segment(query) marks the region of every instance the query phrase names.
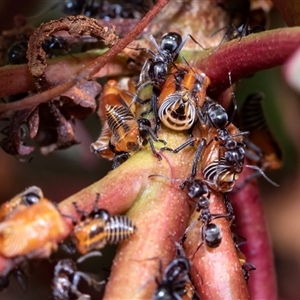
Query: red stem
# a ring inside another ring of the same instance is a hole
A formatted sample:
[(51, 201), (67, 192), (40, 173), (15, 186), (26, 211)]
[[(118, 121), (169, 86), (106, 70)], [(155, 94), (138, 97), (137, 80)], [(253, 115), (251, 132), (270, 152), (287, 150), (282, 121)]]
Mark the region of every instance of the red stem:
[(257, 34), (252, 34), (248, 36), (225, 43), (215, 50), (209, 52), (199, 60), (196, 66), (205, 72), (212, 82), (209, 88), (209, 95), (214, 96), (218, 95), (223, 91), (230, 86), (228, 73), (231, 72), (232, 84), (241, 79), (251, 75), (259, 71), (275, 67), (282, 64), (292, 55), (294, 51), (300, 47), (300, 26), (293, 28), (284, 28), (262, 32)]
[[(236, 216), (235, 224), (238, 229), (238, 233), (247, 239), (246, 244), (241, 247), (249, 263), (253, 264), (256, 268), (256, 270), (250, 273), (249, 287), (250, 295), (253, 300), (268, 299), (277, 299), (277, 294), (275, 272), (272, 249), (267, 229), (267, 226), (259, 192), (257, 182), (255, 181), (251, 181), (241, 190), (239, 192), (230, 194), (230, 199), (233, 205)], [(254, 172), (250, 169), (245, 167), (241, 175), (237, 186)]]
[[(193, 282), (202, 300), (203, 299), (221, 300), (224, 299), (228, 300), (241, 299), (250, 299), (246, 282), (243, 276), (241, 267), (233, 241), (228, 219), (220, 218), (212, 221), (220, 227), (222, 235), (222, 241), (219, 247), (215, 248), (210, 248), (204, 243), (195, 254), (198, 245), (202, 242), (201, 233), (202, 222), (198, 221), (197, 226), (188, 232), (188, 237), (185, 243), (186, 254), (190, 259), (194, 256), (193, 260), (192, 275)], [(227, 214), (224, 202), (223, 195), (212, 191), (210, 198), (210, 207), (211, 213), (225, 215)], [(190, 224), (199, 218), (199, 212), (195, 212), (190, 219)]]

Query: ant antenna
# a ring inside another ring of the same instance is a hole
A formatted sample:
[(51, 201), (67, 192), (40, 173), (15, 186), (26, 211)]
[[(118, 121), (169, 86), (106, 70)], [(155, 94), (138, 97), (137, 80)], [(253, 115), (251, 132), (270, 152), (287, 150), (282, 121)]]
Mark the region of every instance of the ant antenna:
[(267, 176), (263, 171), (262, 169), (257, 166), (251, 165), (243, 165), (248, 168), (253, 169), (260, 173), (260, 175), (261, 175), (271, 184), (276, 187), (279, 187), (280, 185), (273, 181), (268, 177)]
[(152, 174), (147, 177), (149, 178), (156, 177), (160, 177), (165, 179), (171, 181), (171, 183), (175, 183), (175, 182), (187, 180), (183, 178), (170, 178), (166, 176), (158, 174)]
[(103, 255), (102, 254), (100, 251), (91, 251), (77, 259), (76, 263), (77, 261), (77, 263), (81, 263), (85, 260), (91, 257), (95, 257), (95, 256), (99, 257)]
[[(237, 110), (237, 104), (235, 94), (232, 90), (231, 94), (231, 98), (233, 105), (233, 111), (231, 115), (231, 117), (229, 123), (229, 124), (232, 123), (233, 120), (236, 114)], [(228, 74), (229, 81), (230, 87), (232, 86), (232, 82), (231, 71), (229, 71)]]

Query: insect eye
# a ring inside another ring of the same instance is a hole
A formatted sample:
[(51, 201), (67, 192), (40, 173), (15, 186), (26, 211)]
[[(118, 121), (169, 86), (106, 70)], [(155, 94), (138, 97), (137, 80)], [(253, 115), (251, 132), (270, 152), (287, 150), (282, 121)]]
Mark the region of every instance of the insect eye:
[(29, 193), (25, 195), (24, 195), (22, 199), (22, 202), (26, 205), (32, 205), (38, 203), (40, 200), (40, 196), (34, 193)]

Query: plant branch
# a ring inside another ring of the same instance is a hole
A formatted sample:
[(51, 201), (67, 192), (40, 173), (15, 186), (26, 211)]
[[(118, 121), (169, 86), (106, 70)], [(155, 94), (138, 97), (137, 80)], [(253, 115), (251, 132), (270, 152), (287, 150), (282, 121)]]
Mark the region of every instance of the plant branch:
[[(237, 217), (235, 221), (238, 230), (238, 234), (244, 236), (247, 240), (246, 244), (241, 247), (246, 257), (248, 262), (252, 264), (256, 267), (255, 271), (251, 272), (249, 283), (249, 289), (252, 300), (267, 299), (277, 299), (277, 294), (275, 272), (272, 249), (267, 229), (267, 226), (258, 188), (257, 182), (252, 180), (241, 190), (236, 193), (230, 194), (230, 199), (234, 208), (235, 213)], [(238, 181), (237, 186), (252, 174), (253, 170), (245, 167)]]
[(5, 104), (0, 103), (0, 113), (5, 112), (21, 110), (27, 108), (43, 103), (61, 95), (61, 94), (65, 92), (78, 82), (89, 79), (95, 74), (100, 71), (103, 66), (112, 59), (119, 53), (131, 42), (135, 39), (150, 22), (156, 15), (169, 1), (167, 0), (159, 0), (131, 32), (130, 32), (123, 38), (116, 43), (111, 49), (106, 52), (101, 56), (85, 66), (79, 70), (77, 74), (70, 80), (58, 86), (36, 95), (27, 97), (19, 101)]

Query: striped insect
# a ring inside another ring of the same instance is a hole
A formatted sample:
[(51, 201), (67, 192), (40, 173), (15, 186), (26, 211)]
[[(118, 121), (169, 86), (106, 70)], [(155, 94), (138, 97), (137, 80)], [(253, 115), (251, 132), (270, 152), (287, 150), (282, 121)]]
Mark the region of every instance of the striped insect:
[[(157, 158), (162, 159), (156, 151), (152, 140), (161, 142), (165, 144), (165, 141), (159, 140), (152, 130), (150, 121), (147, 119), (135, 116), (136, 106), (132, 101), (132, 95), (131, 91), (133, 90), (132, 82), (129, 81), (127, 85), (129, 89), (128, 91), (120, 87), (116, 81), (110, 80), (107, 84), (101, 97), (99, 112), (98, 112), (103, 124), (102, 132), (99, 138), (95, 143), (91, 144), (91, 150), (101, 155), (102, 157), (114, 160), (113, 164), (113, 168), (117, 167), (122, 159), (125, 160), (137, 151), (141, 150), (143, 146), (149, 143), (152, 151)], [(103, 112), (103, 105), (105, 105), (105, 115)]]
[(129, 218), (125, 216), (119, 215), (115, 216), (111, 216), (107, 210), (94, 208), (94, 210), (89, 214), (83, 211), (81, 211), (77, 208), (76, 204), (74, 204), (78, 212), (82, 214), (82, 218), (80, 223), (76, 225), (72, 234), (71, 239), (77, 249), (81, 254), (85, 254), (90, 251), (103, 248), (107, 244), (116, 244), (122, 241), (127, 239), (134, 234), (137, 228)]
[[(135, 117), (127, 107), (123, 106), (114, 106), (106, 105), (107, 120), (108, 126), (112, 133), (112, 136), (109, 143), (110, 147), (115, 154), (113, 168), (116, 168), (119, 164), (119, 159), (126, 159), (134, 153), (142, 149), (148, 142), (154, 155), (161, 161), (160, 155), (156, 152), (152, 139), (157, 142), (161, 142), (165, 144), (166, 142), (157, 138), (156, 134), (152, 130), (150, 120), (143, 118), (136, 119)], [(149, 136), (150, 134), (151, 138)]]
[[(109, 145), (110, 140), (112, 136), (112, 133), (108, 125), (107, 121), (107, 117), (105, 107), (108, 104), (113, 106), (118, 105), (120, 106), (125, 105), (129, 106), (132, 100), (131, 92), (134, 92), (132, 84), (128, 81), (127, 85), (128, 91), (120, 87), (119, 83), (115, 80), (109, 80), (104, 87), (101, 95), (99, 101), (98, 115), (100, 119), (102, 124), (102, 128), (101, 133), (99, 137), (96, 142), (92, 143), (90, 147), (91, 151), (98, 154), (102, 157), (109, 160), (113, 160), (114, 156), (115, 156)], [(135, 115), (135, 105), (131, 105), (129, 110)]]
[(20, 210), (18, 210), (7, 217), (4, 221), (0, 223), (0, 254), (7, 258), (11, 258), (22, 257), (30, 259), (33, 258), (42, 258), (49, 257), (52, 251), (57, 250), (57, 243), (66, 237), (68, 233), (68, 227), (62, 216), (53, 203), (43, 197), (36, 203), (30, 206)]
[(158, 115), (161, 122), (167, 127), (173, 130), (180, 131), (190, 129), (198, 119), (196, 110), (200, 108), (205, 101), (206, 94), (206, 90), (210, 83), (210, 79), (202, 72), (192, 68), (187, 65), (178, 64), (171, 70), (171, 74), (167, 78), (165, 83), (158, 98)]
[(245, 139), (246, 147), (246, 156), (263, 170), (269, 169), (273, 170), (281, 168), (282, 162), (282, 153), (280, 148), (269, 128), (263, 109), (262, 104), (264, 96), (263, 93), (253, 93), (248, 95), (240, 110), (239, 119), (242, 129), (249, 131), (249, 136)]
[(17, 195), (10, 200), (2, 204), (0, 208), (0, 222), (4, 220), (6, 218), (12, 213), (20, 209), (22, 209), (28, 206), (30, 206), (40, 201), (41, 198), (43, 198), (43, 194), (40, 188), (36, 187), (37, 186), (33, 186), (28, 188), (23, 192)]
[(150, 49), (149, 51), (152, 57), (147, 59), (144, 64), (141, 71), (138, 84), (139, 87), (136, 93), (134, 100), (135, 101), (139, 98), (139, 94), (142, 89), (147, 85), (152, 85), (153, 89), (151, 99), (151, 109), (154, 113), (155, 125), (156, 123), (154, 132), (157, 132), (160, 126), (160, 119), (158, 115), (157, 102), (162, 88), (167, 78), (168, 73), (170, 65), (176, 60), (181, 50), (189, 37), (196, 43), (201, 46), (200, 44), (193, 39), (191, 35), (187, 35), (182, 39), (181, 35), (175, 32), (171, 32), (164, 34), (161, 38), (159, 46), (154, 37), (150, 34), (150, 39), (155, 48), (156, 48), (157, 52), (152, 52)]
[(55, 300), (67, 300), (71, 299), (71, 295), (75, 295), (81, 299), (92, 299), (89, 295), (81, 293), (78, 289), (80, 279), (84, 279), (88, 284), (89, 286), (93, 286), (98, 292), (102, 288), (105, 281), (99, 281), (96, 275), (78, 271), (76, 263), (72, 259), (66, 258), (68, 259), (63, 259), (58, 262), (55, 267), (54, 272), (54, 277), (52, 282), (52, 286), (53, 294)]
[(201, 170), (205, 181), (210, 187), (216, 191), (226, 193), (232, 190), (244, 167), (254, 169), (257, 173), (261, 175), (270, 183), (275, 186), (279, 186), (270, 179), (269, 179), (259, 166), (246, 164), (244, 162), (246, 155), (246, 145), (244, 140), (248, 133), (239, 131), (236, 126), (231, 123), (226, 128), (217, 130), (217, 135), (212, 128), (208, 131), (213, 131), (210, 141), (207, 144), (204, 138), (199, 144), (193, 165), (192, 173), (195, 177), (197, 166), (196, 162), (200, 160), (200, 155), (202, 155), (201, 162)]
[(204, 136), (203, 135), (202, 128), (198, 127), (194, 128), (193, 133), (197, 147), (192, 167), (191, 178), (195, 178), (197, 175), (199, 161), (201, 161), (200, 169), (205, 183), (211, 188), (216, 191), (225, 193), (231, 191), (242, 170), (245, 156), (245, 153), (243, 141), (244, 137), (247, 133), (245, 132), (241, 132), (231, 123), (223, 129), (216, 129), (213, 127), (208, 130)]
[(189, 276), (190, 268), (190, 264), (189, 260), (185, 257), (177, 257), (169, 263), (163, 273), (162, 268), (161, 260), (160, 262), (159, 269), (161, 279), (156, 278), (157, 287), (154, 294), (152, 298), (153, 300), (172, 299), (180, 300), (187, 295), (188, 291), (187, 288), (189, 284), (191, 284)]
[[(212, 188), (217, 191), (223, 192), (223, 193), (231, 191), (235, 183), (243, 169), (245, 156), (245, 147), (243, 143), (237, 143), (233, 138), (229, 138), (224, 145), (224, 150), (221, 144), (213, 141), (205, 150), (204, 149), (201, 167), (204, 179), (207, 184)], [(217, 153), (212, 153), (215, 151)]]

